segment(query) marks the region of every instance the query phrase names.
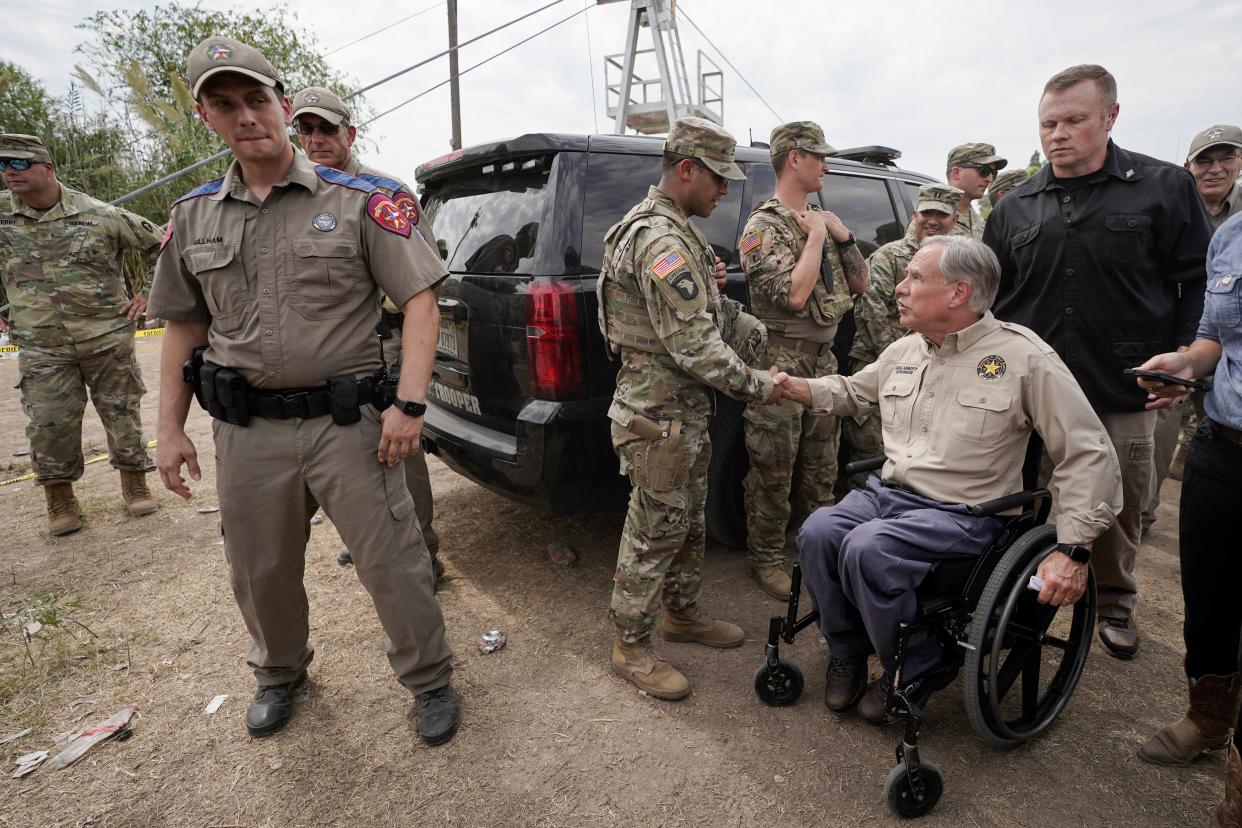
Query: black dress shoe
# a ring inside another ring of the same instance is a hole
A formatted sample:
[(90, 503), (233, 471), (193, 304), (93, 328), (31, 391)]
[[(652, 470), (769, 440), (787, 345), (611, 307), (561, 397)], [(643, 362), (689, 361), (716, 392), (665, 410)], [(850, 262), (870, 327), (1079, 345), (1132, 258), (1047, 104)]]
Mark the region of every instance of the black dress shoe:
[(250, 735), (257, 738), (273, 734), (283, 728), (290, 720), (293, 710), (296, 692), (305, 684), (306, 675), (304, 671), (295, 681), (283, 684), (260, 686), (247, 710), (246, 717), (246, 726)]
[(440, 745), (452, 739), (458, 730), (461, 712), (460, 699), (450, 684), (439, 688), (416, 695), (417, 716), (420, 736), (425, 743), (431, 746)]
[(1131, 618), (1123, 619), (1107, 618), (1101, 620), (1098, 631), (1099, 637), (1109, 654), (1119, 659), (1126, 660), (1132, 659), (1137, 655), (1139, 648), (1139, 638), (1136, 622)]

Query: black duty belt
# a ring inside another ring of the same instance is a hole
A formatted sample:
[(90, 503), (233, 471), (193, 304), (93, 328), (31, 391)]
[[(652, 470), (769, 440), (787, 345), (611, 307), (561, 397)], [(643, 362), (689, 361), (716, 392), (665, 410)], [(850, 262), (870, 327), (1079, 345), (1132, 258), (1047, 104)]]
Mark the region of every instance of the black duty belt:
[[(251, 416), (273, 419), (309, 419), (332, 414), (332, 393), (326, 388), (321, 388), (268, 390), (250, 389), (247, 393)], [(375, 402), (374, 384), (372, 378), (366, 377), (357, 381), (357, 406), (366, 405)]]
[(828, 353), (832, 347), (832, 342), (819, 343), (808, 340), (794, 338), (768, 331), (768, 343), (787, 349), (818, 356)]

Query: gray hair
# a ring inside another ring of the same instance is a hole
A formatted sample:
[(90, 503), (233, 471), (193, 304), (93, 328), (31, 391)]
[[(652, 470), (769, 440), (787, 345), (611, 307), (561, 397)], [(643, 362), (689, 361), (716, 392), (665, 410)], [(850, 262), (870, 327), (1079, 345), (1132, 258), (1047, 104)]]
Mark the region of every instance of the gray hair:
[(972, 311), (982, 315), (990, 309), (998, 293), (1000, 278), (1000, 264), (994, 252), (986, 245), (968, 236), (956, 235), (939, 235), (925, 238), (920, 245), (920, 249), (938, 245), (943, 248), (939, 264), (945, 284), (956, 282), (967, 282), (972, 288), (969, 306)]

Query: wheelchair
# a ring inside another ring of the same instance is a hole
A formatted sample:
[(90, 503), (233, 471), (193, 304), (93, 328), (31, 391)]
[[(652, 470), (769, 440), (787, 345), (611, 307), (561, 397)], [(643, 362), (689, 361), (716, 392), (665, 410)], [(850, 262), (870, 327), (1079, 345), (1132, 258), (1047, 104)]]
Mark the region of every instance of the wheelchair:
[[(919, 757), (919, 736), (924, 710), (912, 697), (915, 685), (903, 683), (903, 661), (912, 636), (934, 634), (951, 660), (948, 667), (962, 673), (967, 717), (982, 741), (996, 748), (1011, 748), (1046, 731), (1064, 708), (1081, 678), (1093, 635), (1096, 601), (1094, 576), (1089, 567), (1087, 590), (1075, 605), (1060, 607), (1038, 604), (1037, 593), (1027, 586), (1042, 560), (1055, 550), (1056, 528), (1045, 524), (1052, 505), (1048, 489), (1034, 489), (1032, 468), (1038, 468), (1038, 441), (1033, 439), (1024, 476), (1026, 490), (971, 507), (974, 516), (1000, 516), (1004, 524), (996, 539), (977, 559), (947, 562), (937, 567), (916, 590), (920, 613), (912, 623), (900, 622), (887, 713), (905, 721), (905, 736), (896, 749), (896, 762), (883, 785), (886, 805), (899, 818), (923, 817), (937, 804), (943, 792), (943, 776), (936, 765)], [(795, 563), (786, 615), (771, 618), (764, 662), (755, 673), (754, 688), (761, 701), (774, 707), (795, 703), (804, 688), (804, 677), (797, 666), (780, 658), (780, 642), (791, 644), (796, 634), (819, 621), (817, 610), (799, 618), (800, 566)], [(850, 474), (882, 468), (884, 457), (848, 464)], [(1023, 509), (1018, 515), (999, 515), (1014, 508)]]

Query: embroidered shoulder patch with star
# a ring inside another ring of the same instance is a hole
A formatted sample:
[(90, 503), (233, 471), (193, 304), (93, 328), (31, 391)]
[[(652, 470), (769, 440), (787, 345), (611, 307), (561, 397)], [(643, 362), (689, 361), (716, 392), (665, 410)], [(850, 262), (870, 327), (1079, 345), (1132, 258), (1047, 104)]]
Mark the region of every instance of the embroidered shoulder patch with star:
[(411, 234), (411, 224), (404, 211), (392, 199), (380, 192), (375, 192), (369, 198), (367, 204), (367, 213), (374, 222), (387, 231), (408, 238)]
[(976, 372), (979, 377), (985, 380), (993, 380), (1000, 379), (1006, 372), (1006, 363), (1004, 359), (997, 355), (991, 355), (986, 357), (977, 365)]
[(393, 200), (396, 205), (401, 208), (412, 225), (416, 227), (420, 219), (420, 214), (418, 204), (411, 194), (403, 190), (399, 190), (393, 195)]

